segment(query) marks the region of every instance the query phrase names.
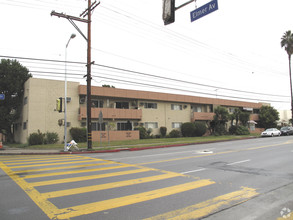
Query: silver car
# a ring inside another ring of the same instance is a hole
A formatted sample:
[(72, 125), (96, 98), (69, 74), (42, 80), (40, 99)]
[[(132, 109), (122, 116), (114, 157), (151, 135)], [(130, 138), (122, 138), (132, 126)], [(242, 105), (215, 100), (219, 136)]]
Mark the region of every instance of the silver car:
[(281, 134), (281, 133), (278, 129), (274, 128), (269, 128), (267, 129), (261, 133), (262, 138), (263, 137), (267, 137), (269, 136), (271, 137), (276, 136), (280, 136)]

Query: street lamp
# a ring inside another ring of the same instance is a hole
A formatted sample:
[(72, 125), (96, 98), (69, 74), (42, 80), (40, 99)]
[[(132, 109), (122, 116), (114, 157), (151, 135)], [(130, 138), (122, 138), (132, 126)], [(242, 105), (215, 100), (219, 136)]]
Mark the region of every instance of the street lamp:
[(77, 36), (74, 34), (72, 34), (69, 39), (66, 45), (65, 50), (65, 80), (64, 101), (64, 151), (67, 151), (67, 48), (71, 39), (75, 38)]

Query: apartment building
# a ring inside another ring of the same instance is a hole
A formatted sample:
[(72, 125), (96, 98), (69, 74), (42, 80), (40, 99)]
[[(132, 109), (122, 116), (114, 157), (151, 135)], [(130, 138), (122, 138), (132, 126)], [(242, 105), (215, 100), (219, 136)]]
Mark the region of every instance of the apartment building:
[[(237, 108), (251, 112), (251, 130), (254, 130), (253, 123), (258, 121), (258, 113), (262, 103), (247, 102), (183, 95), (123, 89), (93, 86), (91, 89), (92, 97), (91, 111), (92, 117), (92, 135), (93, 141), (105, 140), (116, 140), (139, 139), (139, 132), (133, 128), (143, 126), (147, 129), (151, 129), (153, 135), (160, 134), (160, 127), (166, 127), (168, 134), (171, 130), (180, 128), (181, 124), (186, 122), (201, 121), (208, 121), (213, 119), (213, 109), (218, 106), (225, 106), (231, 113)], [(59, 113), (56, 109), (56, 100), (60, 97), (64, 97), (64, 81), (31, 78), (24, 84), (25, 88), (22, 113), (19, 122), (14, 125), (15, 140), (21, 143), (26, 143), (30, 134), (39, 130), (44, 133), (47, 132), (57, 132), (61, 140), (64, 138), (64, 113)], [(68, 134), (71, 127), (86, 127), (86, 85), (81, 85), (77, 82), (67, 82), (67, 126)], [(104, 122), (100, 125), (99, 120), (99, 116), (102, 112)], [(68, 142), (71, 138), (69, 134)]]

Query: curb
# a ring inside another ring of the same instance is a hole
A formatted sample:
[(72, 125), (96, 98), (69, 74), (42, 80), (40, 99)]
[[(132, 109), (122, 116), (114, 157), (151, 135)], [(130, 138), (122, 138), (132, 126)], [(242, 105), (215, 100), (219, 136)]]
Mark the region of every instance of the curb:
[[(3, 151), (0, 151), (0, 155), (57, 155), (76, 154), (83, 154), (102, 153), (112, 153), (124, 151), (138, 151), (152, 149), (164, 148), (175, 147), (187, 146), (194, 145), (208, 144), (215, 143), (226, 142), (243, 140), (259, 138), (257, 137), (245, 137), (247, 138), (243, 138), (228, 140), (219, 140), (215, 141), (199, 142), (182, 144), (164, 145), (153, 146), (136, 148), (124, 148), (108, 150), (104, 150), (84, 151), (71, 151), (63, 152), (65, 151), (55, 152), (36, 152), (38, 151), (32, 152), (18, 152), (14, 153), (10, 152), (5, 152), (5, 148)], [(44, 150), (39, 150), (42, 151)]]

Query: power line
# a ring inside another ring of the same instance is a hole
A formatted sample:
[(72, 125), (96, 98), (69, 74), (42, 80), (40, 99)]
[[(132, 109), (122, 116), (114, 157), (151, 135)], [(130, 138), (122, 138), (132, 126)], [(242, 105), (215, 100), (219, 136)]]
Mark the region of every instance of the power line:
[[(209, 85), (197, 83), (165, 77), (155, 75), (127, 69), (115, 67), (107, 65), (99, 64), (92, 64), (95, 66), (101, 67), (103, 68), (125, 73), (130, 73), (136, 75), (138, 75), (144, 77), (149, 77), (164, 80), (172, 81), (177, 83), (181, 83), (199, 86), (211, 88), (216, 89), (220, 89), (229, 91), (236, 92), (251, 94), (256, 95), (271, 96), (284, 98), (288, 98), (290, 96), (285, 96), (272, 94), (260, 93), (253, 92), (241, 90), (232, 89), (223, 87), (220, 87)], [(17, 57), (8, 56), (4, 56), (0, 55), (0, 57), (6, 57), (12, 59), (19, 59), (33, 61), (38, 61), (35, 63), (38, 64), (37, 62), (49, 62), (52, 66), (52, 63), (64, 63), (64, 61), (56, 60), (51, 60), (35, 58)], [(262, 99), (249, 98), (234, 96), (232, 96), (218, 95), (222, 97), (234, 98), (238, 98), (252, 100), (258, 100), (276, 102), (283, 102), (281, 101)], [(40, 73), (61, 74), (59, 75), (64, 74), (64, 72), (46, 71), (35, 71), (29, 71), (31, 72)], [(85, 65), (85, 63), (81, 62), (71, 61), (67, 61), (67, 63), (72, 64)], [(199, 92), (197, 90), (197, 93), (207, 95), (213, 95), (215, 94)], [(73, 75), (78, 75), (83, 76), (83, 74), (67, 73)], [(183, 90), (179, 89), (179, 91), (182, 91), (187, 92), (187, 90)], [(109, 79), (111, 78), (107, 77), (100, 77), (103, 78)], [(165, 87), (169, 89), (173, 89), (175, 88), (171, 88)], [(136, 82), (137, 84), (141, 84), (142, 83)], [(163, 86), (161, 86), (161, 88), (166, 88)], [(116, 80), (112, 78), (111, 79), (112, 80)], [(153, 86), (151, 85), (149, 84), (149, 86)], [(122, 80), (125, 81), (127, 80)]]

